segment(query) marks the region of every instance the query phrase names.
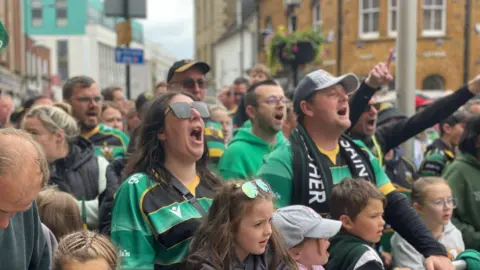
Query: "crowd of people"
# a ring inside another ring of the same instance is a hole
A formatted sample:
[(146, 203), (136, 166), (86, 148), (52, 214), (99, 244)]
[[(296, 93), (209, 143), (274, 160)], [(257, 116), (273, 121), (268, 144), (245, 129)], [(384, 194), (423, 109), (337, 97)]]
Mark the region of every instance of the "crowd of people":
[[(395, 101), (381, 99), (382, 87), (394, 79), (389, 70), (391, 58), (387, 62), (377, 64), (362, 82), (353, 73), (336, 77), (323, 70), (309, 72), (291, 92), (276, 82), (264, 65), (258, 64), (249, 70), (249, 78), (240, 78), (220, 90), (215, 104), (205, 103), (209, 65), (200, 61), (182, 60), (173, 64), (165, 81), (133, 100), (126, 100), (122, 88), (114, 86), (100, 90), (96, 82), (87, 76), (72, 77), (63, 84), (63, 101), (57, 103), (45, 96), (33, 96), (14, 109), (11, 96), (0, 95), (0, 181), (4, 187), (0, 192), (0, 228), (1, 269), (112, 269), (275, 269), (326, 270), (402, 269), (455, 270), (452, 261), (462, 259), (469, 265), (480, 259), (480, 186), (475, 179), (480, 169), (480, 106), (480, 75), (453, 93), (435, 101), (417, 95), (417, 113), (409, 117), (395, 106)], [(402, 144), (413, 137), (415, 141), (414, 161), (403, 155)]]

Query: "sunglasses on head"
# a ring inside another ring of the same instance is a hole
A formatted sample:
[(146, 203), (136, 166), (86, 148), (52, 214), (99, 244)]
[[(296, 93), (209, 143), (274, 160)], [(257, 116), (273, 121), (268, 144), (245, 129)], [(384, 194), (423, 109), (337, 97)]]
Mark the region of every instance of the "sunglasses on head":
[(257, 197), (259, 193), (260, 193), (259, 188), (265, 192), (267, 193), (271, 193), (272, 191), (268, 184), (264, 181), (260, 179), (255, 179), (257, 180), (248, 181), (241, 185), (241, 188), (244, 194), (248, 197), (252, 199)]
[(190, 104), (186, 102), (176, 102), (169, 105), (169, 109), (167, 110), (166, 115), (171, 111), (177, 118), (182, 119), (187, 119), (191, 118), (192, 114), (192, 109), (195, 109), (200, 114), (201, 118), (208, 118), (210, 115), (208, 108), (208, 107), (204, 102), (200, 102), (196, 101)]

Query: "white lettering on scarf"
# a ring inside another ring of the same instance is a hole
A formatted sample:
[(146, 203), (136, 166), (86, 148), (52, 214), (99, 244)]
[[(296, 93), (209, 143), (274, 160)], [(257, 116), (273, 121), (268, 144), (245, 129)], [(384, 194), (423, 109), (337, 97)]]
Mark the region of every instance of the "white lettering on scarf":
[(341, 145), (350, 156), (350, 158), (353, 162), (355, 164), (355, 168), (357, 168), (359, 172), (358, 175), (361, 177), (369, 177), (369, 175), (367, 172), (366, 166), (363, 163), (360, 157), (352, 147), (350, 143), (348, 141), (344, 140), (340, 140)]

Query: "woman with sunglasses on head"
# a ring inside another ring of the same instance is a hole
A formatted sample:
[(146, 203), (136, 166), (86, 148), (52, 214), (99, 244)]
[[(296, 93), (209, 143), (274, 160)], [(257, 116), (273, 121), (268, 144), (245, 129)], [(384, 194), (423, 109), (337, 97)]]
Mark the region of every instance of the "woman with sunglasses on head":
[(130, 158), (125, 169), (125, 175), (130, 175), (117, 191), (112, 214), (111, 233), (112, 241), (119, 247), (121, 259), (121, 269), (179, 269), (187, 254), (191, 239), (200, 223), (201, 218), (206, 215), (214, 197), (213, 189), (220, 185), (220, 181), (211, 174), (207, 167), (208, 155), (204, 138), (204, 124), (203, 119), (209, 116), (208, 108), (205, 103), (196, 101), (192, 94), (170, 91), (153, 100), (146, 113), (139, 135), (137, 149)]
[(198, 230), (192, 243), (185, 269), (194, 270), (241, 269), (267, 269), (276, 270), (297, 269), (296, 265), (284, 246), (280, 235), (271, 224), (272, 215), (275, 211), (273, 203), (274, 196), (268, 184), (262, 180), (258, 179), (246, 182), (239, 181), (226, 183), (216, 196), (210, 209), (208, 216)]

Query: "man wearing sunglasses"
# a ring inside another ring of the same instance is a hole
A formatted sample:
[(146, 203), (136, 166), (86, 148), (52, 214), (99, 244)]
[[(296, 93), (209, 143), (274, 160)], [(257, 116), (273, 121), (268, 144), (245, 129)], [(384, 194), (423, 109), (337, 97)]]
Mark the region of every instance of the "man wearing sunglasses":
[(95, 153), (97, 156), (101, 155), (110, 161), (114, 159), (126, 157), (125, 156), (129, 142), (129, 137), (121, 131), (105, 126), (99, 122), (99, 118), (101, 110), (103, 99), (98, 86), (92, 78), (85, 76), (77, 76), (71, 78), (66, 81), (62, 89), (64, 100), (72, 106), (72, 115), (78, 122), (81, 132), (81, 136), (92, 142), (95, 148)]
[[(207, 63), (190, 60), (181, 60), (174, 63), (169, 70), (167, 78), (168, 90), (187, 91), (194, 95), (198, 101), (204, 101), (207, 87), (206, 74), (210, 71), (210, 67)], [(210, 158), (210, 168), (215, 170), (222, 155), (225, 149), (225, 145), (221, 125), (209, 117), (204, 119), (205, 127), (204, 131)]]
[(236, 130), (234, 138), (220, 160), (218, 171), (220, 175), (224, 180), (235, 179), (250, 179), (256, 175), (262, 163), (262, 158), (284, 143), (285, 139), (281, 132), (286, 115), (286, 98), (283, 90), (274, 80), (267, 80), (256, 83), (250, 87), (244, 97), (245, 107), (247, 113), (252, 124), (251, 127), (244, 127)]
[[(294, 93), (294, 108), (298, 121), (297, 129), (292, 130), (289, 143), (286, 143), (267, 156), (258, 173), (258, 177), (267, 181), (274, 192), (278, 194), (276, 204), (277, 208), (289, 205), (298, 204), (311, 207), (317, 212), (328, 218), (330, 216), (329, 203), (330, 195), (334, 184), (340, 183), (345, 178), (361, 178), (371, 180), (386, 197), (388, 201), (385, 210), (385, 220), (405, 239), (410, 243), (426, 258), (425, 263), (428, 270), (438, 269), (453, 270), (451, 263), (447, 256), (445, 248), (434, 239), (431, 233), (420, 219), (405, 197), (397, 191), (379, 164), (377, 159), (368, 151), (362, 142), (350, 138), (344, 134), (351, 124), (349, 113), (350, 109), (348, 95), (358, 88), (359, 82), (356, 76), (350, 73), (336, 78), (324, 70), (318, 70), (308, 74), (301, 80)], [(387, 74), (376, 74), (372, 72), (364, 83), (360, 87), (360, 91), (365, 88), (374, 88), (376, 83), (387, 80)], [(384, 64), (378, 64), (375, 69), (385, 69)]]

